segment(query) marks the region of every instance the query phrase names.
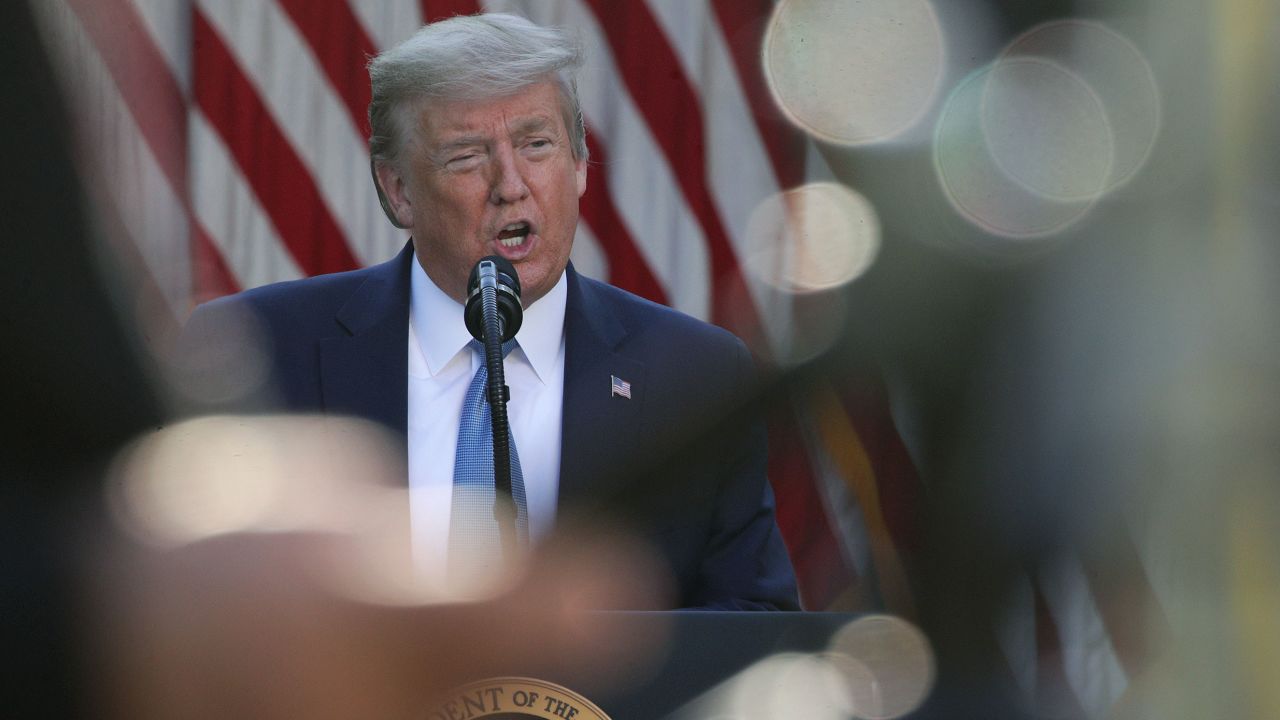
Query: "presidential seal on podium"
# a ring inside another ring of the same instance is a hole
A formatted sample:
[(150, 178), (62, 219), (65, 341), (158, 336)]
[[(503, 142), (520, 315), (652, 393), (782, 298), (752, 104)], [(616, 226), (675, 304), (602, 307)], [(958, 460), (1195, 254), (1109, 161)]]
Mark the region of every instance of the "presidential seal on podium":
[(425, 715), (425, 720), (612, 720), (604, 712), (590, 701), (572, 690), (546, 681), (523, 677), (498, 677), (471, 683), (455, 690)]

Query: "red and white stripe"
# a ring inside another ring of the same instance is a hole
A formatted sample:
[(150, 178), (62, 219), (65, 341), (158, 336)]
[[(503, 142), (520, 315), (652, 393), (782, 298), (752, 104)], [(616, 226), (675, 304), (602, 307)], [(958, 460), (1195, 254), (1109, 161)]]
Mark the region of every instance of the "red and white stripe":
[(998, 639), (1012, 674), (1030, 703), (1048, 717), (1107, 718), (1152, 666), (1160, 645), (1172, 636), (1165, 611), (1170, 593), (1161, 587), (1160, 563), (1152, 563), (1151, 558), (1167, 557), (1167, 549), (1147, 547), (1126, 532), (1107, 546), (1107, 557), (1087, 557), (1074, 549), (1065, 548), (1014, 582), (1007, 593)]

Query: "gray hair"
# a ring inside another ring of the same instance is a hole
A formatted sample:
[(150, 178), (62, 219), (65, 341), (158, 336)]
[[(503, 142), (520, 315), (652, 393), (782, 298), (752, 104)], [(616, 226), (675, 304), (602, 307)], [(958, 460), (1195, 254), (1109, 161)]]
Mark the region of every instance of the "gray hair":
[(374, 57), (368, 65), (373, 93), (369, 108), (371, 157), (374, 164), (397, 164), (406, 139), (407, 117), (422, 100), (433, 98), (460, 99), (485, 99), (514, 93), (553, 74), (561, 94), (563, 114), (575, 159), (586, 160), (585, 125), (577, 94), (575, 74), (583, 59), (578, 42), (558, 28), (541, 27), (517, 15), (495, 13), (454, 17), (424, 26), (405, 42)]

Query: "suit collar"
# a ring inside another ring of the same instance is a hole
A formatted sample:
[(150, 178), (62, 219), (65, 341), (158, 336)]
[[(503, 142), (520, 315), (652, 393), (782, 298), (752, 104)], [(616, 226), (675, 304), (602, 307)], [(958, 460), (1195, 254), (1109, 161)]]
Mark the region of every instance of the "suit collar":
[(336, 314), (336, 319), (352, 336), (359, 336), (377, 328), (402, 313), (407, 315), (409, 298), (409, 270), (414, 256), (411, 240), (395, 257), (388, 261), (368, 268), (362, 272), (366, 278)]
[(566, 377), (582, 372), (587, 368), (617, 354), (628, 334), (628, 330), (609, 299), (602, 294), (594, 282), (581, 277), (570, 263), (566, 270), (567, 292), (565, 315), (566, 357)]
[(354, 415), (377, 421), (404, 436), (407, 431), (407, 354), (410, 263), (414, 260), (410, 242), (394, 259), (359, 272), (365, 277), (337, 313), (334, 319), (349, 334), (320, 340), (321, 389), (325, 412)]
[[(613, 302), (596, 284), (579, 276), (571, 266), (567, 269), (568, 293), (565, 322), (566, 345), (559, 506), (563, 509), (578, 505), (585, 499), (610, 496), (610, 486), (625, 474), (619, 469), (627, 466), (629, 449), (638, 435), (646, 389), (644, 363), (628, 354), (625, 343), (629, 333)], [(611, 376), (630, 382), (632, 397), (627, 399), (611, 394)]]

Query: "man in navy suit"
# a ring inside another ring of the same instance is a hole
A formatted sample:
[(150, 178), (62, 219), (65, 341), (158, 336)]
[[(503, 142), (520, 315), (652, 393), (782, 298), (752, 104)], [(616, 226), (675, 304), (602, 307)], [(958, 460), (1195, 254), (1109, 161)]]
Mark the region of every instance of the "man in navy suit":
[[(412, 232), (412, 242), (394, 260), (372, 268), (259, 288), (203, 306), (191, 318), (185, 336), (206, 392), (244, 388), (245, 376), (261, 379), (250, 401), (232, 391), (236, 405), (353, 415), (378, 421), (405, 439), (416, 549), (436, 555), (449, 539), (449, 507), (462, 397), (480, 362), (462, 322), (467, 278), (480, 257), (497, 254), (514, 264), (522, 286), (526, 320), (506, 361), (513, 434), (527, 491), (529, 533), (536, 540), (568, 513), (617, 518), (656, 548), (677, 581), (672, 606), (752, 609), (797, 608), (795, 579), (777, 528), (765, 468), (766, 441), (762, 420), (751, 410), (753, 366), (744, 344), (727, 332), (575, 273), (568, 261), (588, 172), (584, 127), (573, 78), (581, 54), (564, 34), (511, 15), (483, 15), (436, 22), (372, 61), (371, 152), (376, 185), (389, 219)], [(240, 341), (247, 321), (264, 340), (258, 364)]]

